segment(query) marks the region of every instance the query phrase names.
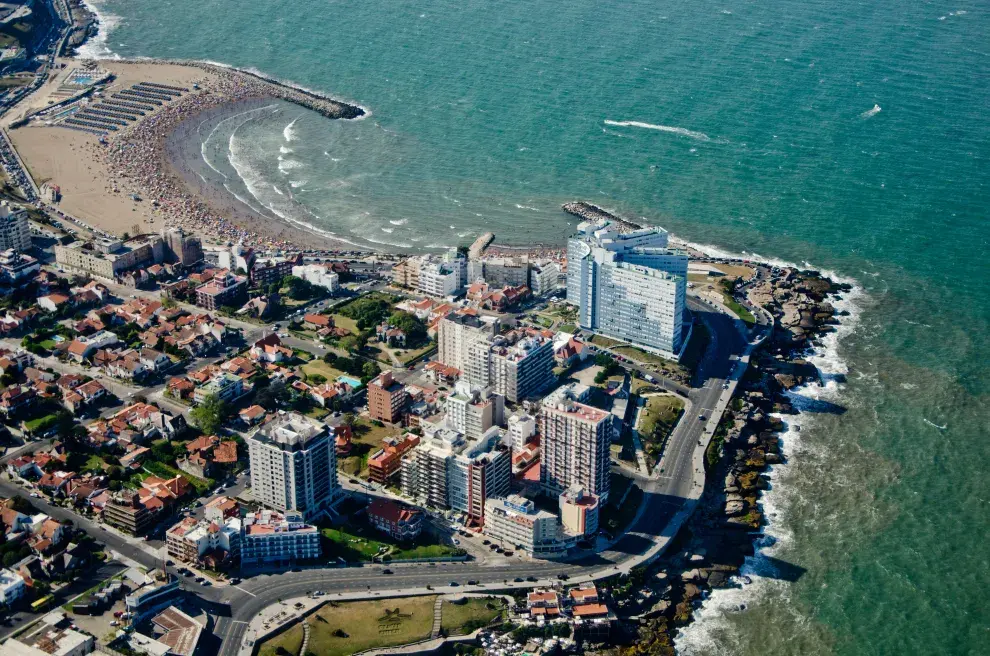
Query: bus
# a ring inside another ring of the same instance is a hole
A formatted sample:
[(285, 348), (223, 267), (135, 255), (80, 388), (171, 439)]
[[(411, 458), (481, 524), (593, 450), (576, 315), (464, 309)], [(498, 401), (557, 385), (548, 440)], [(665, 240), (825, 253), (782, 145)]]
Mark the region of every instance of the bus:
[(51, 606), (54, 599), (53, 595), (49, 594), (35, 601), (31, 605), (31, 610), (34, 612), (38, 612), (44, 610), (48, 610)]

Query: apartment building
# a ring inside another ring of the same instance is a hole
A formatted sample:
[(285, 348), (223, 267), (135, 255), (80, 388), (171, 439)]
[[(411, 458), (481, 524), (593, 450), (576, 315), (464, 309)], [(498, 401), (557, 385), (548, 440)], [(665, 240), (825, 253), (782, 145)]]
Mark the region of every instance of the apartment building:
[(508, 494), (511, 474), (511, 456), (500, 429), (492, 427), (479, 439), (467, 439), (464, 434), (449, 427), (423, 423), (424, 436), (418, 446), (410, 451), (403, 460), (401, 474), (403, 493), (433, 507), (464, 513), (466, 524), (483, 525), (486, 499)]
[(198, 520), (194, 517), (187, 517), (170, 528), (166, 533), (166, 548), (170, 557), (186, 563), (198, 563), (207, 558), (219, 563), (239, 556), (242, 527), (240, 517), (230, 517), (222, 521)]
[(13, 249), (0, 250), (0, 286), (17, 286), (25, 284), (35, 276), (40, 270), (40, 264), (38, 260)]
[(621, 232), (607, 222), (595, 223), (585, 222), (578, 225), (578, 233), (568, 241), (567, 301), (579, 307), (579, 327), (670, 357), (677, 357), (687, 337), (689, 323), (685, 303), (688, 257), (685, 252), (668, 248), (668, 232), (658, 227)]
[(248, 513), (243, 520), (240, 554), (242, 565), (281, 565), (316, 559), (321, 556), (320, 535), (318, 529), (314, 526), (304, 523), (301, 515), (294, 513), (283, 514), (269, 510), (264, 510), (258, 513)]
[(547, 296), (556, 292), (561, 286), (560, 281), (562, 273), (560, 265), (553, 261), (547, 261), (542, 263), (536, 263), (531, 266), (530, 273), (530, 282), (529, 286), (533, 294), (537, 296)]
[(18, 251), (28, 251), (32, 246), (30, 228), (27, 210), (12, 205), (5, 200), (0, 202), (0, 250), (12, 249)]
[(496, 393), (501, 394), (510, 402), (517, 403), (525, 399), (539, 396), (553, 381), (554, 354), (552, 340), (542, 334), (526, 335), (514, 343), (499, 343), (500, 338), (496, 338), (491, 348), (489, 361), (490, 371), (489, 376), (491, 384)]
[(571, 543), (562, 533), (557, 516), (545, 510), (537, 509), (532, 501), (517, 495), (510, 495), (504, 498), (491, 498), (486, 501), (486, 520), (483, 532), (490, 538), (524, 551), (530, 554), (550, 557), (564, 554)]
[(325, 289), (332, 294), (339, 290), (339, 275), (333, 271), (333, 265), (330, 263), (317, 263), (313, 264), (301, 264), (292, 267), (291, 272), (293, 275)]
[(579, 485), (588, 493), (595, 495), (603, 502), (607, 500), (609, 489), (610, 446), (612, 431), (612, 414), (576, 401), (577, 396), (572, 390), (565, 388), (544, 399), (539, 418), (542, 451), (541, 462), (541, 484), (547, 492), (553, 495), (559, 495), (572, 485)]
[(142, 535), (155, 522), (156, 514), (142, 503), (137, 493), (130, 493), (120, 492), (111, 497), (104, 507), (103, 518), (105, 522), (130, 535)]
[(403, 385), (395, 380), (391, 370), (382, 373), (368, 384), (368, 408), (370, 416), (374, 419), (389, 423), (397, 423), (401, 421), (404, 410), (408, 402), (408, 395)]
[(490, 389), (481, 389), (473, 387), (466, 381), (461, 380), (456, 383), (452, 394), (448, 396), (445, 404), (446, 414), (445, 419), (446, 425), (463, 434), (469, 439), (480, 439), (492, 426), (504, 424), (504, 396), (492, 393)]
[(437, 360), (443, 364), (464, 372), (469, 359), (469, 350), (472, 344), (478, 341), (484, 341), (494, 337), (498, 334), (499, 326), (497, 318), (470, 314), (456, 313), (447, 315), (439, 322), (437, 331), (438, 349)]
[(385, 439), (383, 447), (371, 455), (368, 460), (369, 480), (382, 485), (387, 484), (401, 469), (402, 457), (420, 442), (419, 435), (407, 434), (400, 439), (393, 437)]
[(186, 268), (203, 260), (204, 256), (200, 237), (186, 233), (182, 227), (163, 230), (161, 234), (164, 244), (165, 262), (178, 263)]
[(559, 498), (559, 510), (562, 527), (565, 533), (579, 538), (592, 537), (597, 534), (599, 525), (599, 512), (600, 506), (599, 499), (596, 495), (588, 493), (579, 485), (571, 485)]
[(246, 298), (247, 288), (247, 277), (233, 274), (229, 271), (220, 271), (210, 281), (196, 288), (196, 304), (200, 307), (213, 311), (225, 306), (240, 306)]
[(334, 438), (323, 423), (296, 412), (277, 415), (272, 421), (260, 427), (247, 439), (250, 459), (252, 491), (255, 499), (267, 507), (281, 511), (298, 513), (305, 518), (317, 516), (339, 496)]
[(125, 272), (139, 267), (162, 263), (165, 256), (165, 244), (161, 237), (154, 235), (142, 235), (125, 241), (109, 238), (98, 238), (91, 241), (77, 241), (66, 245), (56, 244), (54, 248), (56, 263), (65, 268), (111, 279), (115, 279)]

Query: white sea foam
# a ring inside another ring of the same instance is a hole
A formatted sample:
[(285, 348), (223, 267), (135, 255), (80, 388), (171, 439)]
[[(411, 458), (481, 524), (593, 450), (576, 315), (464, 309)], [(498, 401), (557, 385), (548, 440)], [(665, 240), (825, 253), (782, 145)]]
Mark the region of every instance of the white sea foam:
[(943, 425), (939, 425), (932, 422), (926, 418), (922, 418), (923, 422), (939, 430), (943, 431), (947, 429), (947, 424)]
[(295, 132), (294, 125), (298, 121), (300, 117), (297, 117), (287, 124), (283, 130), (283, 136), (286, 142), (291, 142), (297, 139)]
[(860, 114), (860, 118), (866, 119), (871, 117), (881, 112), (881, 108), (877, 103), (871, 109), (864, 112)]
[(284, 155), (285, 154), (289, 154), (294, 152), (292, 149), (285, 146), (280, 146), (280, 153)]
[[(732, 642), (725, 637), (733, 631), (729, 616), (744, 609), (756, 600), (771, 596), (787, 598), (791, 585), (773, 575), (773, 564), (767, 558), (784, 552), (793, 539), (787, 524), (785, 513), (788, 495), (796, 493), (792, 486), (776, 484), (787, 471), (785, 464), (769, 467), (770, 488), (762, 494), (759, 501), (767, 521), (762, 537), (757, 542), (755, 555), (747, 558), (733, 582), (740, 587), (713, 590), (695, 613), (695, 621), (677, 633), (674, 640), (677, 652), (686, 656), (733, 653)], [(865, 301), (865, 293), (855, 280), (827, 271), (821, 272), (834, 281), (852, 284), (852, 290), (831, 302), (837, 310), (847, 312), (835, 332), (827, 333), (821, 340), (821, 346), (812, 350), (805, 358), (821, 371), (827, 383), (809, 385), (791, 390), (789, 396), (795, 408), (800, 409), (803, 400), (837, 400), (844, 386), (838, 382), (836, 374), (847, 374), (850, 369), (839, 353), (839, 343), (857, 327)], [(785, 430), (781, 436), (782, 453), (788, 462), (800, 451), (802, 430), (814, 422), (814, 416), (809, 414), (774, 415), (785, 423)], [(715, 257), (736, 257), (740, 256), (709, 246), (703, 246), (682, 242)], [(781, 266), (797, 266), (780, 260), (772, 260), (754, 255), (750, 258)], [(803, 268), (816, 268), (805, 262)]]
[(399, 226), (404, 225), (408, 223), (408, 219), (402, 218), (404, 219), (394, 220), (389, 220), (389, 223), (393, 225)]
[(110, 33), (121, 24), (123, 18), (105, 10), (101, 3), (94, 0), (87, 0), (83, 3), (95, 14), (99, 25), (97, 33), (91, 37), (81, 46), (76, 50), (76, 57), (83, 59), (119, 59), (120, 56), (112, 52), (107, 43)]
[(521, 209), (539, 212), (540, 211), (542, 211), (540, 209), (535, 207), (522, 205), (520, 204), (515, 204), (516, 209)]
[[(221, 125), (238, 118), (244, 116), (257, 112), (277, 107), (273, 104), (237, 113), (218, 122), (203, 141), (201, 143), (201, 157), (208, 167), (226, 179), (228, 178), (224, 173), (215, 167), (209, 160), (206, 153), (207, 145), (210, 141)], [(235, 132), (239, 128), (250, 119), (246, 119), (235, 128)]]
[(383, 232), (390, 234), (394, 232), (394, 228), (390, 228), (382, 227), (381, 230)]
[(290, 181), (289, 183), (292, 188), (299, 188), (305, 185), (308, 181), (306, 180), (300, 180), (296, 181)]
[(299, 161), (290, 159), (281, 159), (278, 164), (278, 168), (281, 172), (285, 173), (291, 170), (303, 168), (305, 164)]
[(618, 121), (605, 119), (604, 124), (616, 127), (635, 127), (654, 130), (676, 134), (707, 142), (712, 141), (711, 137), (704, 133), (679, 127), (648, 123), (637, 121)]

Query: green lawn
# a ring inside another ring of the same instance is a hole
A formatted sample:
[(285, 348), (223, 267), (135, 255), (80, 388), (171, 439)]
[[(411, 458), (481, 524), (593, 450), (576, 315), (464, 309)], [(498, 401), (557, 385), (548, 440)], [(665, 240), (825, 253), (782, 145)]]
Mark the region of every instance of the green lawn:
[(401, 354), (398, 354), (399, 359), (404, 365), (408, 365), (433, 351), (437, 348), (437, 344), (431, 341), (425, 345), (413, 350), (401, 350)]
[(353, 427), (353, 442), (357, 444), (366, 444), (374, 448), (380, 448), (383, 438), (400, 434), (401, 430), (384, 426), (380, 427), (375, 425), (368, 419), (364, 417), (357, 418)]
[(259, 651), (259, 656), (272, 656), (283, 653), (281, 650), (290, 654), (297, 656), (300, 652), (304, 636), (304, 632), (301, 622), (293, 625), (288, 629), (269, 639), (262, 644)]
[(430, 536), (424, 533), (414, 542), (407, 544), (399, 544), (383, 534), (367, 526), (348, 526), (344, 528), (320, 528), (323, 537), (324, 555), (331, 559), (342, 558), (349, 562), (368, 562), (378, 555), (387, 555), (391, 561), (431, 557), (432, 558), (447, 557), (462, 553), (456, 547), (432, 542)]
[(680, 398), (673, 395), (663, 395), (661, 396), (651, 396), (647, 398), (645, 407), (641, 412), (640, 435), (645, 439), (651, 439), (658, 430), (664, 437), (674, 427), (683, 412), (684, 404)]
[(444, 600), (442, 604), (441, 619), (441, 628), (449, 635), (459, 635), (468, 634), (479, 628), (483, 627), (502, 614), (505, 605), (503, 599), (496, 597), (471, 597), (455, 602)]
[(314, 374), (322, 375), (329, 381), (335, 380), (344, 373), (334, 368), (322, 360), (315, 358), (301, 366), (301, 370), (308, 376)]
[(87, 459), (85, 464), (83, 467), (83, 471), (96, 472), (103, 473), (105, 464), (102, 458), (98, 455), (94, 454), (90, 454)]
[(214, 487), (215, 483), (212, 479), (202, 479), (181, 471), (177, 468), (157, 461), (149, 461), (144, 463), (143, 468), (149, 471), (155, 475), (164, 478), (171, 478), (175, 476), (181, 476), (189, 482), (197, 495), (204, 495)]
[(29, 433), (33, 433), (41, 427), (47, 424), (47, 423), (55, 421), (57, 417), (55, 414), (50, 414), (30, 420), (24, 422), (24, 426)]
[(57, 344), (53, 339), (47, 339), (40, 342), (39, 345), (43, 348), (47, 350), (51, 350), (55, 348)]
[(559, 332), (569, 333), (571, 334), (575, 333), (578, 329), (576, 325), (572, 323), (566, 323), (559, 326), (558, 329)]
[(750, 326), (754, 325), (756, 322), (754, 315), (746, 308), (739, 303), (731, 296), (723, 292), (723, 302), (732, 312), (736, 313), (743, 322)]
[(352, 334), (358, 334), (360, 331), (355, 320), (349, 318), (339, 314), (333, 314), (332, 317), (336, 326), (347, 331)]
[[(433, 624), (435, 596), (427, 596), (384, 600), (364, 601), (325, 606), (306, 620), (310, 626), (310, 640), (306, 650), (320, 656), (345, 656), (373, 648), (384, 648), (416, 642), (429, 637)], [(269, 656), (263, 650), (261, 656)]]
[(596, 334), (591, 337), (590, 341), (594, 344), (601, 347), (606, 348), (610, 348), (624, 344), (622, 342), (605, 337), (601, 335)]

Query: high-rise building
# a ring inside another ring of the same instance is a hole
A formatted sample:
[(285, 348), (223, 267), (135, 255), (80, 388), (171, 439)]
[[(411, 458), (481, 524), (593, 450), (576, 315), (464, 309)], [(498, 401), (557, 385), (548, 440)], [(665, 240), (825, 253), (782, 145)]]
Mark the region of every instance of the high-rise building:
[(603, 502), (607, 500), (610, 484), (609, 470), (610, 464), (610, 444), (612, 432), (612, 415), (602, 410), (577, 402), (571, 389), (563, 388), (545, 399), (540, 412), (541, 456), (541, 484), (547, 492), (557, 496), (573, 485), (579, 485), (588, 493), (596, 495)]
[(399, 422), (402, 418), (403, 411), (408, 401), (408, 395), (403, 385), (395, 380), (391, 371), (387, 371), (382, 373), (368, 384), (368, 408), (370, 416), (374, 419), (389, 423)]
[(163, 230), (161, 234), (164, 244), (165, 262), (176, 263), (188, 267), (204, 259), (201, 239), (197, 236), (187, 234), (181, 227)]
[(568, 241), (567, 300), (579, 307), (578, 325), (582, 328), (625, 342), (668, 357), (677, 357), (682, 350), (688, 326), (685, 301), (688, 259), (686, 252), (668, 248), (668, 233), (661, 228), (645, 228), (624, 233), (612, 228), (608, 222), (598, 223), (585, 223), (578, 225), (578, 233)]
[(536, 396), (549, 386), (553, 380), (552, 370), (554, 365), (552, 340), (541, 334), (515, 331), (505, 335), (500, 335), (487, 339), (476, 339), (468, 344), (467, 359), (462, 369), (464, 378), (474, 385), (480, 387), (490, 387), (497, 393), (514, 403)]
[(466, 381), (457, 381), (453, 393), (448, 396), (445, 406), (446, 412), (446, 425), (463, 434), (468, 439), (480, 439), (492, 426), (504, 424), (504, 397), (492, 393), (488, 388), (474, 388)]
[(458, 293), (463, 288), (467, 281), (468, 271), (466, 258), (456, 249), (450, 249), (439, 258), (429, 257), (422, 258), (419, 263), (419, 269), (417, 279), (417, 288), (426, 295), (440, 298)]
[(252, 494), (264, 506), (285, 512), (297, 512), (307, 519), (316, 516), (335, 500), (339, 493), (334, 440), (325, 424), (299, 413), (290, 412), (278, 416), (258, 429), (247, 440), (250, 458)]
[(533, 264), (530, 270), (530, 282), (529, 286), (533, 294), (539, 296), (545, 296), (556, 292), (560, 287), (560, 282), (561, 270), (559, 265), (553, 261)]
[(423, 423), (424, 435), (420, 443), (403, 458), (401, 477), (403, 493), (433, 507), (454, 510), (463, 513), (468, 524), (483, 525), (486, 499), (508, 494), (511, 474), (511, 454), (498, 427), (492, 427), (479, 439), (468, 439), (461, 433), (447, 426)]
[(464, 371), (467, 364), (469, 347), (476, 341), (488, 339), (498, 334), (498, 318), (468, 314), (456, 313), (445, 316), (439, 323), (437, 336), (438, 342), (438, 361), (445, 365)]
[(23, 252), (29, 250), (32, 245), (28, 215), (25, 209), (13, 206), (6, 201), (0, 201), (0, 250), (12, 249)]
[(528, 414), (514, 414), (508, 418), (508, 433), (512, 449), (515, 452), (521, 451), (530, 440), (536, 434), (536, 419)]

